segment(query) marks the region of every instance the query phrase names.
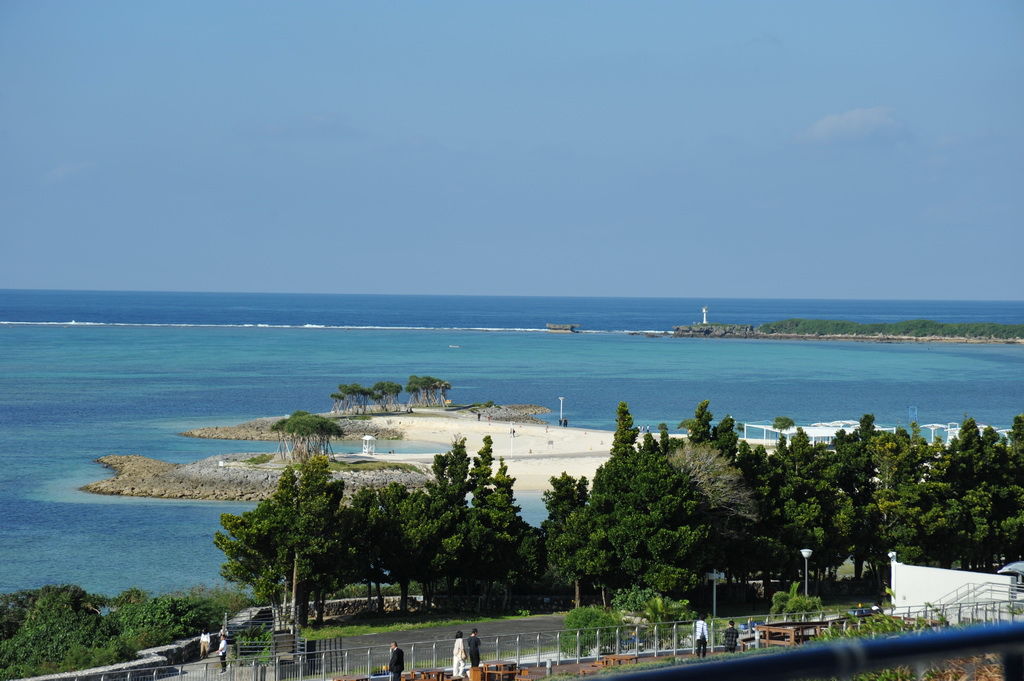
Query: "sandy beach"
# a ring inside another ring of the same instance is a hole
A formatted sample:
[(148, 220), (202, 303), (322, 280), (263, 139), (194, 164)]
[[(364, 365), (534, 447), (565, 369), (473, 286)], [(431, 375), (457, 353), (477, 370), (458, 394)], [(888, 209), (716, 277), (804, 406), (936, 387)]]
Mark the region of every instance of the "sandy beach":
[[(478, 421), (475, 413), (419, 411), (409, 415), (378, 416), (372, 419), (388, 428), (401, 430), (405, 440), (438, 444), (437, 453), (447, 451), (454, 439), (462, 437), (466, 439), (467, 452), (473, 456), (481, 446), (485, 435), (492, 436), (495, 458), (503, 457), (512, 476), (516, 478), (516, 489), (526, 491), (548, 490), (550, 478), (565, 472), (576, 477), (583, 475), (592, 480), (595, 471), (608, 457), (613, 433), (609, 431), (551, 426), (530, 423), (488, 422), (485, 416)], [(376, 460), (431, 464), (434, 454), (388, 454), (388, 441), (377, 441)]]

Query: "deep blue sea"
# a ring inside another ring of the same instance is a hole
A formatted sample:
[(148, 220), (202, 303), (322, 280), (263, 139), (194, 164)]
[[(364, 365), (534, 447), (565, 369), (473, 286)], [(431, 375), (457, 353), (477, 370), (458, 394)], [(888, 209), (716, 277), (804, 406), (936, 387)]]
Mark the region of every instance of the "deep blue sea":
[[(261, 416), (330, 409), (329, 393), (340, 383), (404, 382), (410, 374), (430, 374), (450, 381), (457, 402), (537, 403), (558, 410), (558, 396), (565, 396), (565, 414), (574, 426), (612, 428), (617, 401), (627, 400), (638, 423), (680, 422), (701, 399), (710, 399), (713, 412), (748, 423), (787, 414), (799, 423), (854, 418), (870, 411), (884, 424), (907, 423), (915, 406), (919, 423), (958, 421), (966, 415), (1002, 428), (1024, 409), (1024, 345), (903, 344), (650, 338), (621, 331), (663, 330), (700, 320), (700, 306), (709, 306), (709, 321), (757, 324), (792, 317), (832, 318), (868, 322), (925, 318), (949, 322), (1024, 323), (1024, 302), (573, 298), (18, 291), (0, 291), (0, 593), (55, 582), (76, 582), (95, 592), (115, 593), (134, 585), (156, 592), (217, 581), (221, 556), (210, 541), (221, 514), (251, 507), (238, 503), (160, 501), (87, 495), (76, 488), (108, 474), (93, 459), (109, 453), (134, 453), (180, 462), (225, 452), (274, 450), (273, 443), (190, 440), (176, 434), (200, 425), (229, 424)], [(520, 494), (525, 516), (535, 524), (544, 516), (538, 493)], [(581, 324), (582, 334), (556, 335), (541, 331), (548, 322)], [(428, 451), (416, 443), (401, 443), (406, 451)]]

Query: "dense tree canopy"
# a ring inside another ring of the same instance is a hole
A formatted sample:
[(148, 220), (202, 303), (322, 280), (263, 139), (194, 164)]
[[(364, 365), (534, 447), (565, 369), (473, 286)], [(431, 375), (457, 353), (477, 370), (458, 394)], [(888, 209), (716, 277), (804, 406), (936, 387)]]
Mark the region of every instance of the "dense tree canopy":
[[(657, 437), (647, 433), (641, 440), (626, 403), (619, 404), (609, 457), (590, 481), (565, 474), (554, 477), (543, 498), (549, 514), (540, 531), (523, 522), (513, 496), (514, 480), (486, 437), (475, 457), (467, 454), (464, 439), (434, 459), (432, 480), (422, 489), (408, 490), (398, 485), (360, 490), (343, 503), (322, 464), (307, 483), (305, 467), (285, 475), (276, 496), (243, 516), (225, 516), (217, 542), (228, 556), (224, 576), (251, 585), (258, 594), (283, 600), (287, 592), (323, 593), (341, 583), (364, 582), (370, 595), (382, 582), (398, 584), (403, 597), (415, 581), (429, 600), (439, 593), (476, 595), (481, 603), (500, 604), (513, 584), (528, 584), (544, 573), (580, 591), (634, 588), (680, 598), (701, 582), (706, 571), (723, 570), (732, 581), (763, 579), (787, 585), (802, 574), (801, 547), (815, 550), (811, 569), (819, 579), (834, 578), (839, 565), (852, 559), (857, 576), (869, 575), (880, 588), (890, 549), (909, 561), (984, 570), (1024, 557), (1024, 415), (1017, 417), (1007, 437), (965, 419), (960, 435), (947, 444), (926, 442), (918, 430), (881, 431), (868, 414), (851, 430), (838, 432), (832, 447), (812, 442), (801, 428), (770, 450), (740, 440), (731, 416), (716, 421), (707, 400), (684, 422), (690, 437), (673, 438), (662, 423)], [(317, 509), (315, 522), (295, 518), (306, 509)]]

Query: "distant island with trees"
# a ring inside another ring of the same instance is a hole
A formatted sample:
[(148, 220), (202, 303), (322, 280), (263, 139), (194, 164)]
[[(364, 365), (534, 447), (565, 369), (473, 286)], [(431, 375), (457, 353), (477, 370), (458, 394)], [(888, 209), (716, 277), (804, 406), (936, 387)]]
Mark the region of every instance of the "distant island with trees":
[(759, 326), (736, 324), (719, 324), (713, 323), (674, 327), (669, 335), (676, 337), (835, 340), (850, 340), (896, 342), (954, 342), (983, 343), (1024, 343), (1024, 324), (1004, 324), (983, 322), (961, 323), (946, 323), (923, 319), (886, 323), (859, 323), (854, 321), (793, 318), (763, 324)]

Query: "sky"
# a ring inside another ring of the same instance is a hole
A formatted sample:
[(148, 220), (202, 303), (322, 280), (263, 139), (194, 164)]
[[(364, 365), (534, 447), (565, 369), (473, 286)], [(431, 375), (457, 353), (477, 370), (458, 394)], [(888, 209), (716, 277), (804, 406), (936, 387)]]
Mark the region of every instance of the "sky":
[(1024, 300), (1024, 4), (1018, 0), (829, 1), (815, 0), (408, 2), (109, 1), (3, 0), (0, 4), (0, 288), (430, 294)]

